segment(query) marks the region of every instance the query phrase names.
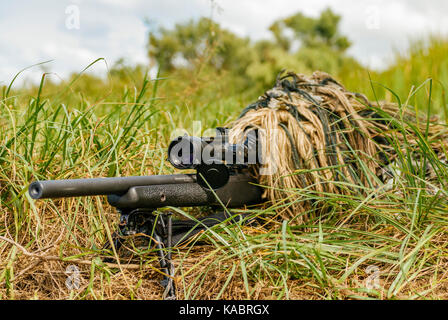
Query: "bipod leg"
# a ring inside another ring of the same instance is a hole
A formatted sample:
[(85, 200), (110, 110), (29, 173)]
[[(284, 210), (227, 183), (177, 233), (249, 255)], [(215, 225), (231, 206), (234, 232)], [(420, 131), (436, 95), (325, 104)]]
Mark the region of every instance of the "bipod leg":
[[(118, 253), (119, 249), (122, 247), (123, 243), (121, 238), (125, 231), (127, 226), (128, 222), (129, 215), (120, 212), (121, 216), (120, 217), (120, 223), (118, 226), (118, 230), (112, 233), (111, 238), (112, 236), (112, 240), (113, 246), (114, 246), (117, 253)], [(106, 239), (106, 243), (103, 245), (103, 249), (108, 250), (112, 250), (112, 245), (110, 241)], [(114, 258), (110, 257), (102, 259), (105, 262), (110, 262), (110, 263), (114, 262)]]
[(172, 256), (171, 252), (172, 248), (172, 213), (170, 212), (162, 216), (162, 220), (167, 220), (163, 222), (165, 231), (166, 229), (166, 234), (167, 240), (165, 245), (160, 235), (156, 234), (154, 235), (156, 242), (157, 240), (156, 246), (158, 250), (158, 253), (161, 267), (163, 272), (166, 274), (161, 282), (161, 284), (165, 289), (163, 296), (165, 300), (176, 300), (175, 288), (173, 279), (174, 275), (174, 267), (172, 263)]

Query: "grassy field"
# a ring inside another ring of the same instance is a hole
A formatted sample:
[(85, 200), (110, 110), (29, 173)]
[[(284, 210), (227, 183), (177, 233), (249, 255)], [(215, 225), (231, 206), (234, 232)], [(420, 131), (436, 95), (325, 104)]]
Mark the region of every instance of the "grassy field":
[[(37, 179), (60, 179), (115, 176), (165, 174), (175, 172), (166, 162), (166, 147), (174, 128), (184, 128), (193, 133), (193, 120), (201, 121), (203, 130), (225, 124), (234, 119), (242, 109), (263, 92), (257, 90), (234, 94), (215, 75), (197, 74), (187, 81), (174, 75), (156, 79), (146, 79), (143, 72), (130, 73), (118, 79), (112, 74), (108, 80), (102, 81), (83, 73), (62, 84), (47, 83), (45, 74), (39, 87), (30, 88), (2, 87), (0, 105), (0, 299), (161, 299), (162, 290), (158, 283), (161, 277), (154, 249), (129, 246), (131, 252), (117, 264), (105, 264), (101, 258), (112, 254), (100, 250), (115, 228), (118, 216), (102, 197), (33, 201), (27, 194), (28, 183)], [(327, 203), (329, 214), (299, 225), (274, 218), (276, 208), (268, 205), (246, 209), (266, 222), (256, 226), (220, 225), (201, 235), (206, 244), (176, 248), (173, 254), (179, 298), (191, 299), (342, 299), (346, 298), (375, 299), (446, 299), (448, 290), (447, 276), (448, 212), (447, 196), (448, 168), (432, 151), (429, 136), (403, 120), (396, 123), (396, 130), (417, 136), (418, 149), (403, 145), (395, 147), (400, 155), (396, 163), (393, 183), (379, 188), (363, 189), (349, 197), (334, 194), (316, 195), (303, 190), (290, 190), (307, 198)], [(371, 100), (384, 99), (406, 105), (411, 103), (419, 113), (445, 117), (447, 108), (444, 87), (448, 82), (447, 42), (434, 39), (429, 49), (416, 44), (407, 57), (398, 57), (395, 64), (385, 71), (350, 70), (334, 76), (350, 90), (365, 93)], [(79, 269), (79, 288), (70, 290), (66, 285), (73, 275), (71, 265)], [(431, 182), (424, 177), (428, 165), (435, 174)], [(176, 209), (179, 216), (190, 216), (195, 211)], [(408, 159), (417, 153), (423, 160), (419, 165)]]

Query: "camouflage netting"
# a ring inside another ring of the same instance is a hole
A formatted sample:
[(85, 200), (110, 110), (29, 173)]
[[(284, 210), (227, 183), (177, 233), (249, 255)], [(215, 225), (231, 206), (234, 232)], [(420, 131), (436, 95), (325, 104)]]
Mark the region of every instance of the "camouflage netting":
[[(326, 73), (316, 72), (310, 77), (290, 72), (277, 78), (276, 85), (243, 111), (239, 118), (231, 125), (230, 140), (234, 142), (241, 141), (250, 128), (263, 129), (264, 134), (260, 135), (265, 164), (255, 168), (260, 184), (267, 186), (264, 195), (268, 200), (279, 206), (278, 211), (284, 219), (295, 217), (298, 224), (306, 221), (307, 214), (303, 215), (297, 219), (298, 213), (318, 214), (322, 213), (325, 202), (314, 202), (303, 197), (303, 189), (318, 196), (330, 193), (346, 194), (363, 189), (355, 186), (375, 187), (384, 182), (388, 172), (384, 169), (397, 157), (396, 150), (392, 145), (401, 145), (406, 138), (407, 145), (417, 146), (417, 138), (406, 124), (412, 123), (424, 133), (429, 122), (428, 132), (433, 150), (438, 154), (443, 155), (443, 149), (447, 144), (447, 136), (445, 127), (436, 124), (437, 119), (433, 118), (428, 122), (422, 117), (417, 118), (411, 108), (401, 108), (397, 105), (383, 102), (371, 103), (364, 95), (350, 92)], [(404, 120), (405, 129), (398, 130), (393, 119)]]

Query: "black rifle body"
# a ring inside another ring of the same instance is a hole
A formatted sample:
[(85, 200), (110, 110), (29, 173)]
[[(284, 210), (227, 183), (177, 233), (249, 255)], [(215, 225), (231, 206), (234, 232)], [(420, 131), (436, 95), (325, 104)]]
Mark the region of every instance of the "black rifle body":
[[(108, 249), (113, 244), (118, 251), (122, 244), (121, 240), (123, 236), (146, 235), (155, 240), (161, 266), (165, 275), (162, 284), (166, 289), (164, 294), (167, 299), (175, 299), (175, 289), (173, 281), (173, 266), (171, 262), (171, 247), (176, 245), (203, 230), (229, 218), (229, 212), (224, 210), (196, 220), (182, 220), (172, 221), (170, 212), (161, 213), (156, 209), (166, 207), (182, 207), (209, 206), (233, 208), (262, 203), (262, 188), (256, 185), (254, 180), (249, 173), (248, 163), (232, 164), (221, 162), (225, 159), (216, 159), (216, 163), (205, 163), (197, 164), (192, 162), (195, 153), (188, 148), (185, 154), (181, 151), (169, 153), (169, 161), (178, 169), (196, 169), (196, 174), (183, 174), (81, 179), (35, 181), (29, 185), (29, 195), (34, 199), (92, 196), (106, 195), (109, 204), (116, 208), (120, 215), (118, 230), (114, 233), (112, 243), (106, 243), (104, 248)], [(231, 159), (238, 158), (238, 150), (244, 150), (242, 159), (249, 159), (250, 152), (256, 144), (256, 139), (248, 139), (242, 146), (223, 144), (215, 146), (219, 150), (224, 150), (232, 152)], [(174, 140), (170, 145), (169, 149), (186, 139), (186, 145), (190, 147), (191, 141), (200, 141), (200, 145), (208, 145), (218, 139), (204, 138), (196, 139), (189, 137), (183, 137)], [(218, 133), (222, 131), (217, 129)]]
[(196, 182), (196, 174), (182, 174), (126, 177), (56, 180), (34, 181), (29, 188), (29, 194), (34, 199), (88, 196), (107, 195), (109, 204), (120, 209), (134, 209), (138, 208), (155, 209), (168, 206), (181, 207), (213, 205), (222, 205), (232, 208), (259, 203), (261, 199), (261, 188), (253, 184), (253, 180), (248, 173), (244, 172), (231, 175), (228, 183), (219, 189), (213, 190), (203, 187)]

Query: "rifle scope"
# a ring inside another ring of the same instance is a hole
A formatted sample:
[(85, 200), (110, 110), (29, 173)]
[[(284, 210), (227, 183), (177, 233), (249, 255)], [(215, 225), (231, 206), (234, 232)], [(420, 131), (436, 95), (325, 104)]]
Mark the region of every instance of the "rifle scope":
[(258, 142), (256, 130), (252, 130), (247, 133), (243, 142), (239, 144), (229, 144), (226, 129), (222, 128), (217, 128), (217, 132), (215, 137), (208, 137), (180, 136), (172, 140), (168, 148), (168, 160), (175, 168), (182, 169), (196, 169), (197, 173), (197, 182), (205, 188), (217, 189), (224, 185), (228, 182), (232, 170), (245, 168), (250, 164), (257, 164), (261, 163), (261, 151)]

